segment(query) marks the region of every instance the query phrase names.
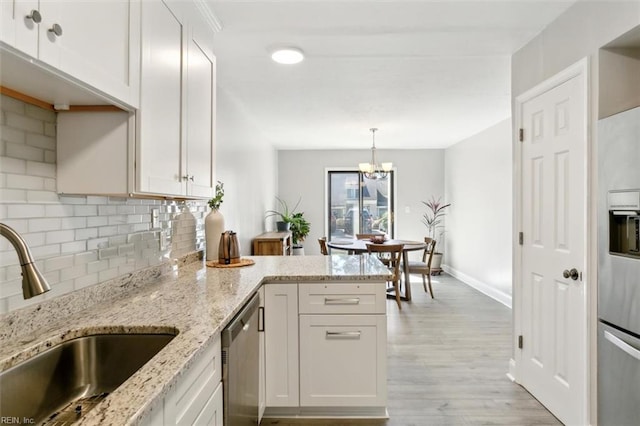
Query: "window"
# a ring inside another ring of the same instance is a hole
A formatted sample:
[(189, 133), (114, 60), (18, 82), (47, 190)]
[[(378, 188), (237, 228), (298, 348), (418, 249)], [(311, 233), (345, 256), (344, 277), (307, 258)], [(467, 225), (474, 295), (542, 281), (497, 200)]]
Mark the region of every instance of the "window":
[(362, 173), (355, 171), (328, 171), (327, 181), (328, 189), (327, 215), (328, 219), (329, 240), (354, 237), (359, 233), (376, 233), (387, 234), (392, 239), (394, 235), (393, 216), (393, 201), (394, 173), (390, 172), (386, 178), (374, 180), (365, 178)]

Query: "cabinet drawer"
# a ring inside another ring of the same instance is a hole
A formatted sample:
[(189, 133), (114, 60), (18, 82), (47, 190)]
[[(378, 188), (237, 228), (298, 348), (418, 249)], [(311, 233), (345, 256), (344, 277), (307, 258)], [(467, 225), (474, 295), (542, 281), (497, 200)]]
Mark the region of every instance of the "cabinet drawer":
[(299, 283), (299, 314), (384, 314), (386, 310), (386, 289), (384, 283), (376, 283), (365, 282), (361, 283)]
[(384, 407), (386, 403), (386, 315), (300, 315), (300, 405), (304, 407)]

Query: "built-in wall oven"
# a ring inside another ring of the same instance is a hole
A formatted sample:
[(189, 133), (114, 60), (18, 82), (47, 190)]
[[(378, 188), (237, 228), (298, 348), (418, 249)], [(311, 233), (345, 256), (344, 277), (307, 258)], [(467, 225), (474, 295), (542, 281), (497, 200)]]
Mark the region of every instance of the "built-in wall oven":
[(637, 426), (640, 421), (640, 107), (598, 121), (598, 134), (598, 318), (598, 425)]

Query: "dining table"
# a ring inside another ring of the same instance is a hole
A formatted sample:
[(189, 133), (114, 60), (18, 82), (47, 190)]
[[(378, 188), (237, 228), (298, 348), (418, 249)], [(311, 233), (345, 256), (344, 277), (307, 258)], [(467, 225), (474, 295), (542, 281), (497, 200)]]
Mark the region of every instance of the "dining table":
[(395, 245), (399, 244), (403, 244), (402, 261), (404, 279), (404, 294), (401, 293), (401, 300), (411, 301), (411, 292), (409, 267), (408, 252), (412, 251), (423, 250), (427, 247), (425, 241), (420, 241), (393, 239), (388, 239), (381, 243), (375, 243), (368, 239), (337, 239), (326, 242), (328, 248), (335, 250), (341, 250), (346, 251), (350, 254), (359, 254), (368, 252), (367, 244)]

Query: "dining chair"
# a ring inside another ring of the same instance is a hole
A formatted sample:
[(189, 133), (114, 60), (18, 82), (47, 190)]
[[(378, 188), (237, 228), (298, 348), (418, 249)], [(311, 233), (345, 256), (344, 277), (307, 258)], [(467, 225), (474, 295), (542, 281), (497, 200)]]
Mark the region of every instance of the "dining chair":
[(422, 261), (408, 261), (408, 267), (409, 273), (421, 274), (422, 276), (424, 291), (427, 292), (427, 279), (428, 281), (428, 290), (433, 300), (434, 296), (431, 281), (431, 265), (434, 252), (435, 252), (436, 240), (425, 236), (424, 240), (426, 244), (423, 252)]
[(403, 244), (391, 244), (387, 245), (377, 244), (366, 244), (367, 248), (369, 254), (376, 254), (387, 267), (392, 274), (388, 281), (392, 282), (395, 292), (395, 298), (399, 308), (402, 310), (400, 296), (400, 279), (401, 275), (400, 268), (403, 249)]
[(321, 254), (326, 255), (328, 255), (327, 241), (327, 237), (320, 237), (322, 238), (318, 238), (318, 242), (320, 246), (320, 248)]

